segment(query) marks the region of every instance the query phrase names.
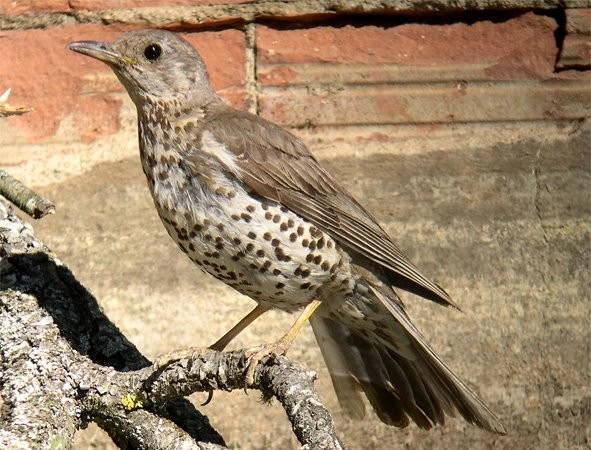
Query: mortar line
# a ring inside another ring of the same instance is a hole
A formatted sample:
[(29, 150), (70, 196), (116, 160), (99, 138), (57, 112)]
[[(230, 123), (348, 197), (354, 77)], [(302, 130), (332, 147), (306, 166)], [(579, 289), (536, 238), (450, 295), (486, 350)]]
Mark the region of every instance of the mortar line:
[(252, 22), (245, 25), (245, 78), (246, 106), (248, 111), (253, 114), (258, 114), (259, 110), (258, 97), (256, 57), (256, 22)]

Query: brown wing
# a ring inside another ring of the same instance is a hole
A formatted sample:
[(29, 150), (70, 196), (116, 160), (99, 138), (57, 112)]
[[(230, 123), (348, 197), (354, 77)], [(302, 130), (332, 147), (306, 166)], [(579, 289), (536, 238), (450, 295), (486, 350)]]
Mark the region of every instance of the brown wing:
[(218, 111), (209, 114), (202, 128), (208, 131), (231, 152), (235, 155), (239, 171), (237, 175), (258, 195), (281, 204), (308, 220), (332, 236), (336, 240), (389, 270), (389, 278), (393, 285), (444, 305), (454, 305), (449, 296), (441, 287), (427, 279), (402, 253), (375, 220), (315, 159), (300, 140), (282, 128), (254, 115), (224, 107)]

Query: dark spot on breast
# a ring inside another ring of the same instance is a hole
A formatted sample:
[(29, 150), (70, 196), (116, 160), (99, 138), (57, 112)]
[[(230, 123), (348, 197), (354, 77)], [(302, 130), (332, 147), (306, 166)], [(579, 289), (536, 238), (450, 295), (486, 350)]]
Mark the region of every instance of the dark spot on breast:
[(222, 250), (224, 248), (224, 244), (222, 242), (218, 242), (215, 246), (216, 249), (218, 250)]
[(338, 267), (338, 264), (336, 263), (332, 265), (330, 269), (330, 273), (335, 273)]
[(256, 255), (261, 258), (265, 256), (265, 252), (264, 251), (260, 249), (261, 250), (257, 250)]
[(258, 266), (256, 264), (252, 263), (250, 263), (249, 266), (249, 268), (254, 270), (258, 269)]
[(287, 226), (290, 228), (294, 227), (295, 224), (293, 219), (289, 218), (287, 222)]
[(307, 239), (303, 239), (301, 243), (302, 247), (308, 247), (309, 244), (309, 240)]
[(283, 206), (281, 206), (280, 209), (283, 213), (286, 213), (290, 210), (287, 207)]
[(321, 269), (325, 271), (328, 271), (330, 267), (330, 263), (329, 262), (325, 260), (321, 265)]
[(314, 255), (312, 254), (308, 254), (306, 257), (306, 261), (308, 262), (312, 262), (313, 258), (314, 260)]
[(195, 232), (194, 231), (190, 231), (189, 234), (189, 238), (193, 239), (194, 238), (197, 236)]
[(308, 289), (311, 285), (311, 283), (309, 282), (305, 282), (300, 285), (300, 289)]
[(256, 233), (252, 232), (254, 231), (249, 231), (247, 235), (250, 239), (256, 239)]
[(272, 221), (275, 223), (279, 223), (281, 219), (281, 216), (279, 214), (275, 214), (273, 217)]
[(212, 255), (212, 257), (217, 258), (219, 258), (220, 257), (220, 253), (218, 252), (213, 252)]
[(246, 246), (246, 251), (248, 252), (252, 252), (254, 250), (255, 246), (253, 243), (248, 243)]
[(261, 205), (262, 209), (266, 211), (267, 210), (269, 209), (269, 204), (267, 202), (263, 202)]
[(223, 231), (224, 229), (224, 225), (223, 223), (219, 223), (217, 226), (217, 227), (219, 231)]
[(282, 222), (280, 226), (280, 230), (285, 232), (286, 231), (288, 230), (288, 226), (287, 223), (283, 222)]
[(298, 235), (301, 236), (304, 234), (305, 230), (303, 226), (298, 226), (297, 230), (296, 230)]
[(241, 251), (239, 252), (238, 252), (230, 258), (234, 261), (238, 261), (243, 258), (244, 258), (245, 254), (245, 253)]
[(193, 229), (197, 232), (201, 231), (203, 228), (204, 227), (200, 224), (196, 223), (195, 225), (194, 223)]
[(234, 239), (233, 237), (233, 241), (235, 245), (239, 245), (241, 244), (241, 240), (239, 238), (235, 237)]
[(322, 262), (322, 256), (320, 255), (316, 255), (313, 260), (314, 263), (318, 265)]
[(309, 231), (310, 231), (311, 236), (315, 238), (319, 238), (322, 237), (323, 233), (317, 228), (313, 226), (311, 226)]
[(232, 191), (230, 191), (227, 193), (227, 197), (231, 199), (235, 197), (236, 196), (236, 192)]
[(189, 243), (188, 247), (191, 251), (195, 251), (195, 247), (193, 243)]
[(297, 239), (297, 234), (295, 233), (291, 233), (289, 237), (290, 242), (295, 242)]
[(268, 241), (272, 240), (272, 234), (269, 232), (265, 232), (263, 235), (263, 240), (264, 238), (267, 242)]
[(257, 208), (253, 205), (249, 205), (245, 208), (251, 213), (253, 213), (256, 209)]
[(312, 240), (309, 244), (308, 246), (310, 250), (314, 251), (316, 248), (316, 241)]
[(303, 269), (301, 272), (301, 277), (304, 278), (308, 277), (311, 273), (311, 270), (309, 269)]
[(298, 266), (294, 271), (294, 275), (296, 276), (300, 276), (302, 272), (302, 270), (301, 266)]
[(271, 220), (273, 219), (273, 215), (272, 213), (267, 211), (264, 216), (266, 220)]
[(282, 274), (281, 270), (277, 269), (274, 269), (273, 271), (273, 275), (278, 276)]
[(322, 237), (317, 241), (317, 247), (318, 249), (322, 249), (324, 247), (325, 243), (325, 239), (326, 238)]
[(221, 196), (224, 196), (226, 194), (226, 190), (224, 188), (220, 187), (219, 187), (215, 189), (214, 194)]
[(248, 223), (252, 220), (252, 216), (246, 213), (241, 213), (240, 215), (243, 220)]
[(271, 244), (274, 247), (278, 247), (280, 244), (280, 240), (276, 238), (274, 239), (272, 239)]
[(284, 287), (285, 285), (284, 283), (280, 282), (279, 282), (274, 286), (278, 289), (280, 289)]
[(236, 280), (237, 278), (237, 276), (235, 272), (231, 271), (227, 273), (227, 276), (232, 280)]
[(240, 216), (236, 214), (233, 214), (230, 216), (232, 220), (237, 221), (241, 220), (240, 219)]

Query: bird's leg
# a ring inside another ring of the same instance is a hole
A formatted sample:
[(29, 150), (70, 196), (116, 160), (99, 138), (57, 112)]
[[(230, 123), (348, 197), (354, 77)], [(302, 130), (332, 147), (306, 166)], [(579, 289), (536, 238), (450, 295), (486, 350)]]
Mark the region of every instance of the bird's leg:
[(245, 350), (244, 354), (247, 359), (245, 379), (245, 387), (250, 386), (254, 383), (254, 372), (259, 362), (266, 356), (273, 354), (284, 355), (287, 351), (305, 323), (312, 315), (321, 304), (320, 300), (314, 299), (309, 303), (299, 315), (296, 320), (284, 336), (274, 343), (268, 344), (251, 349)]
[(257, 303), (257, 306), (234, 326), (228, 332), (212, 345), (208, 348), (217, 351), (221, 351), (240, 333), (249, 325), (261, 315), (270, 309), (268, 306), (263, 306)]
[(208, 348), (190, 347), (186, 349), (178, 350), (167, 353), (156, 358), (154, 364), (156, 367), (161, 368), (179, 360), (204, 355), (212, 351), (221, 351), (242, 331), (262, 314), (269, 310), (269, 307), (258, 305), (234, 326), (221, 338)]

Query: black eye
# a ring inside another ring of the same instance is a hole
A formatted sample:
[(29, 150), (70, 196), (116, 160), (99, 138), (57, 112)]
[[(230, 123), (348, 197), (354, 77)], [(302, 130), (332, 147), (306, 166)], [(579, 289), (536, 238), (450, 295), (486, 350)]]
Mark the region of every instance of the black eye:
[(157, 44), (152, 43), (147, 46), (144, 50), (144, 56), (149, 60), (153, 60), (151, 61), (158, 59), (161, 54), (162, 50), (160, 46)]

